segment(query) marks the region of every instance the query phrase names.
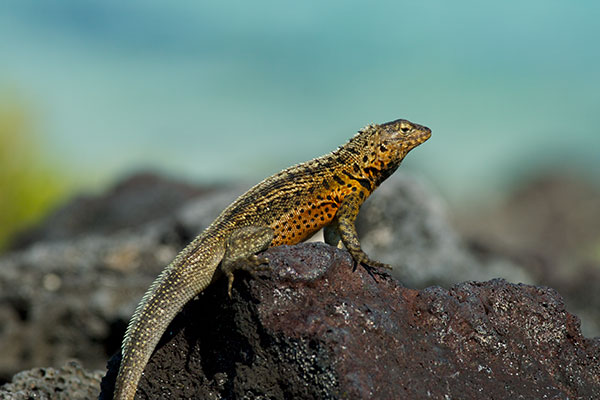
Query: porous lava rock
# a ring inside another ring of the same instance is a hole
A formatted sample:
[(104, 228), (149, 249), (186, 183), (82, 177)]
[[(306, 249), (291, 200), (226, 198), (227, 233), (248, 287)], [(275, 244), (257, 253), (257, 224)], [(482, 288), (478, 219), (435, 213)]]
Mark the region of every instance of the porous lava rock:
[[(264, 252), (270, 259), (271, 271), (261, 272), (256, 280), (237, 274), (232, 300), (227, 297), (225, 280), (219, 281), (186, 306), (169, 327), (147, 366), (136, 396), (141, 399), (172, 398), (231, 399), (252, 398), (287, 399), (291, 398), (330, 399), (388, 398), (393, 399), (455, 398), (466, 399), (587, 399), (600, 398), (600, 340), (582, 337), (578, 318), (566, 311), (561, 297), (553, 289), (512, 283), (500, 279), (483, 282), (464, 282), (447, 290), (436, 286), (418, 290), (405, 288), (388, 275), (370, 275), (364, 268), (355, 266), (347, 252), (318, 242), (294, 246), (281, 246)], [(115, 355), (103, 380), (101, 398), (110, 399), (119, 362)]]
[(59, 368), (36, 368), (20, 372), (13, 377), (11, 382), (0, 387), (0, 399), (21, 400), (29, 400), (33, 399), (46, 400), (83, 400), (96, 398), (99, 393), (99, 386), (102, 375), (102, 371), (87, 371), (75, 361), (69, 361)]

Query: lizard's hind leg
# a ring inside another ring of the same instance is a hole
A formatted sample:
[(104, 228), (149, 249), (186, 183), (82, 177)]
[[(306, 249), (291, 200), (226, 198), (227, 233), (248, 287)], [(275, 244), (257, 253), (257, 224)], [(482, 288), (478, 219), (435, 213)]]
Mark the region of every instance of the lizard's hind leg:
[(236, 230), (227, 238), (225, 254), (221, 263), (221, 269), (228, 279), (228, 294), (231, 299), (231, 294), (234, 277), (234, 270), (241, 269), (250, 272), (252, 275), (255, 271), (264, 270), (267, 268), (264, 264), (268, 264), (268, 258), (256, 255), (256, 253), (266, 250), (272, 242), (274, 235), (273, 229), (269, 227), (257, 226), (247, 226)]

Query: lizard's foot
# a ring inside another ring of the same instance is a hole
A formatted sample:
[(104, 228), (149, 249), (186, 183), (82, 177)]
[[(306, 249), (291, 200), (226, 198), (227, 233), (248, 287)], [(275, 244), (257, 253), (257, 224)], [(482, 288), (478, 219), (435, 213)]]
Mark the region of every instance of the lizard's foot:
[(365, 263), (363, 261), (363, 264), (365, 264), (369, 266), (370, 267), (377, 269), (383, 269), (392, 270), (393, 268), (394, 267), (388, 264), (372, 260), (369, 260), (369, 261)]
[(376, 276), (381, 278), (386, 279), (390, 278), (390, 274), (382, 269), (392, 269), (391, 265), (381, 263), (377, 263), (380, 265), (375, 266), (367, 264), (363, 262), (355, 263), (353, 273), (356, 269), (356, 267), (359, 263), (371, 277), (377, 282)]
[(353, 272), (356, 271), (357, 266), (361, 265), (372, 278), (376, 281), (375, 275), (376, 275), (385, 279), (389, 278), (389, 274), (383, 271), (386, 270), (391, 270), (392, 266), (388, 264), (383, 263), (373, 260), (365, 253), (359, 248), (357, 249), (348, 249), (353, 259), (354, 263)]
[(269, 261), (268, 257), (261, 256), (254, 254), (250, 256), (249, 256), (247, 262), (252, 265), (245, 264), (247, 265), (240, 266), (240, 269), (244, 269), (249, 271), (252, 272), (252, 270), (263, 270), (268, 268), (266, 267), (260, 267), (264, 264), (268, 264), (270, 262)]
[(373, 269), (386, 269), (390, 270), (394, 268), (391, 265), (377, 261), (373, 260), (366, 255), (361, 249), (357, 251), (350, 251), (352, 257), (356, 264), (361, 264), (361, 265), (370, 267)]
[(260, 256), (253, 254), (244, 259), (239, 259), (231, 263), (228, 268), (224, 268), (224, 271), (228, 279), (228, 294), (231, 299), (232, 295), (232, 287), (234, 279), (234, 270), (242, 270), (247, 272), (254, 278), (256, 278), (256, 272), (268, 270), (269, 266), (264, 264), (268, 264), (269, 260), (267, 257)]

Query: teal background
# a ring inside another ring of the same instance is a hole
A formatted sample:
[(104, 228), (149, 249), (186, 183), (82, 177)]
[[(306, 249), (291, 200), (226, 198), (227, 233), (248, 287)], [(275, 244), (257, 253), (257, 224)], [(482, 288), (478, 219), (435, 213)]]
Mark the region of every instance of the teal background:
[(0, 2), (0, 87), (3, 101), (27, 104), (37, 137), (47, 155), (75, 177), (81, 187), (98, 188), (136, 170), (149, 168), (207, 183), (235, 180), (258, 180), (282, 168), (331, 151), (368, 123), (404, 118), (429, 126), (434, 132), (430, 141), (409, 155), (404, 167), (432, 182), (451, 203), (462, 204), (493, 198), (510, 190), (511, 185), (543, 170), (582, 174), (597, 182), (600, 170), (600, 3), (596, 1), (539, 0), (494, 2), (433, 0), (380, 2), (190, 1), (18, 1)]

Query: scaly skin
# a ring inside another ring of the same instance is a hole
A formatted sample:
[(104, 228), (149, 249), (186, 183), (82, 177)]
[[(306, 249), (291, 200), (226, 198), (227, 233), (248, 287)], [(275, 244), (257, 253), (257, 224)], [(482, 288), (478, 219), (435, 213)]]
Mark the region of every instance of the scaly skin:
[(185, 304), (202, 291), (215, 279), (219, 270), (229, 278), (229, 294), (235, 269), (258, 269), (269, 260), (255, 254), (269, 247), (299, 243), (325, 226), (325, 241), (336, 246), (341, 240), (356, 262), (368, 268), (390, 267), (371, 259), (362, 251), (354, 225), (360, 206), (375, 189), (396, 170), (408, 152), (428, 139), (432, 132), (427, 128), (402, 119), (379, 125), (371, 125), (358, 132), (350, 141), (333, 152), (321, 157), (289, 168), (259, 183), (232, 203), (206, 230), (190, 243), (160, 275), (151, 286), (138, 306), (129, 324), (122, 346), (122, 358), (114, 392), (114, 399), (133, 399), (143, 371), (155, 347), (168, 325)]

